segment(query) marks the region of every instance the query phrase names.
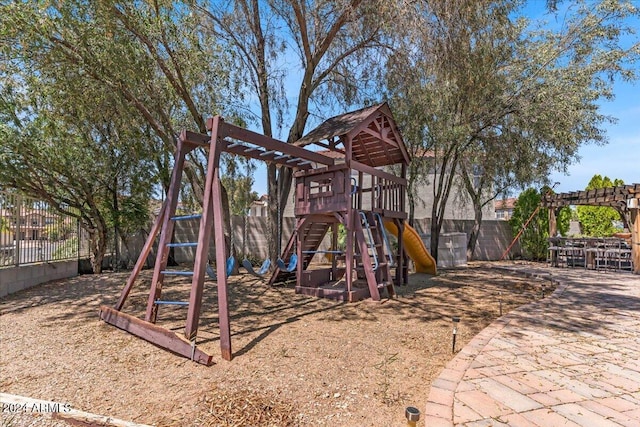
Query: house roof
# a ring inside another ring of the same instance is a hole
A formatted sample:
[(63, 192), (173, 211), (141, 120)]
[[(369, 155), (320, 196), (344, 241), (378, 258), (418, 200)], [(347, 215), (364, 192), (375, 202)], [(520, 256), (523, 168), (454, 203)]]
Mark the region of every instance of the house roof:
[(341, 142), (345, 147), (347, 141), (351, 140), (351, 155), (353, 160), (375, 167), (403, 163), (408, 164), (410, 160), (403, 140), (387, 103), (383, 103), (330, 118), (298, 140), (293, 144), (302, 147), (323, 141), (329, 141), (329, 146), (335, 147)]
[(516, 198), (509, 198), (505, 199), (497, 200), (495, 202), (495, 210), (504, 210), (513, 209), (515, 208), (515, 204), (517, 200)]

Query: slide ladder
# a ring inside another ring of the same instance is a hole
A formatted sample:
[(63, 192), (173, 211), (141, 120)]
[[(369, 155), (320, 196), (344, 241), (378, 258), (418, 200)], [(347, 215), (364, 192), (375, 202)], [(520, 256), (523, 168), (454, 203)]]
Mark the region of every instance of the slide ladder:
[(391, 278), (390, 265), (384, 250), (384, 233), (382, 230), (382, 224), (378, 223), (373, 213), (369, 211), (359, 211), (357, 215), (359, 220), (355, 221), (355, 232), (357, 247), (357, 252), (360, 259), (357, 263), (356, 268), (359, 274), (364, 274), (373, 300), (380, 300), (380, 289), (386, 288), (389, 296), (392, 297), (395, 293), (393, 282)]

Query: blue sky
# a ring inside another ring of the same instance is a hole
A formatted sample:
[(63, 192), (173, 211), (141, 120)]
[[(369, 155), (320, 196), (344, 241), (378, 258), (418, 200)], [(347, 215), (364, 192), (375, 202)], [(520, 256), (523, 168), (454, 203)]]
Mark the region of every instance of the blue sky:
[[(631, 83), (617, 80), (614, 85), (614, 99), (600, 101), (601, 113), (616, 119), (614, 123), (603, 124), (609, 142), (604, 145), (583, 145), (579, 151), (579, 161), (569, 166), (566, 172), (553, 172), (549, 177), (550, 183), (559, 182), (556, 192), (565, 192), (583, 190), (595, 174), (606, 176), (612, 179), (622, 179), (626, 184), (640, 183), (640, 82)], [(525, 12), (532, 20), (546, 18), (548, 27), (557, 27), (562, 24), (552, 16), (545, 13), (545, 0), (532, 0), (526, 5)], [(259, 195), (267, 193), (266, 168), (260, 161), (256, 166), (254, 189)], [(295, 105), (295, 97), (297, 93), (297, 82), (291, 82), (288, 86), (291, 105)], [(640, 33), (640, 19), (636, 17), (627, 22)], [(627, 37), (623, 42), (628, 48), (632, 41), (631, 37)], [(310, 121), (307, 126), (307, 132), (318, 124)], [(640, 64), (635, 64), (636, 73), (640, 76)], [(289, 71), (289, 78), (295, 79), (296, 73)], [(340, 112), (328, 112), (327, 118)], [(640, 7), (640, 0), (633, 1)], [(277, 137), (286, 138), (286, 133)], [(565, 6), (572, 4), (568, 1)]]
[[(565, 192), (583, 190), (595, 174), (608, 177), (612, 180), (621, 178), (626, 184), (640, 183), (640, 82), (630, 83), (617, 79), (614, 85), (614, 99), (610, 101), (606, 100), (600, 100), (600, 113), (615, 118), (616, 122), (603, 125), (609, 142), (605, 145), (583, 145), (579, 151), (580, 160), (567, 168), (567, 172), (554, 172), (549, 176), (551, 183), (560, 182), (556, 188), (556, 192)], [(544, 0), (533, 0), (528, 3), (525, 10), (531, 19), (545, 19), (550, 28), (559, 27), (561, 23), (550, 15), (544, 13)], [(627, 24), (636, 30), (635, 37), (627, 36), (622, 39), (623, 46), (627, 48), (631, 47), (634, 40), (639, 40), (640, 24), (640, 18), (634, 17), (627, 20)], [(634, 68), (640, 78), (640, 64), (635, 64)], [(640, 0), (632, 0), (636, 6), (640, 8)], [(563, 3), (565, 8), (571, 7), (571, 1)]]
[(605, 125), (609, 143), (603, 146), (585, 145), (579, 151), (581, 158), (579, 162), (569, 167), (566, 175), (562, 173), (555, 173), (550, 176), (551, 182), (560, 182), (555, 191), (562, 192), (580, 190), (584, 189), (595, 173), (613, 179), (617, 178), (623, 180), (625, 184), (640, 183), (640, 83), (634, 85), (624, 82), (617, 82), (615, 89), (616, 98), (610, 102), (601, 102), (601, 109), (602, 113), (618, 118), (617, 123)]

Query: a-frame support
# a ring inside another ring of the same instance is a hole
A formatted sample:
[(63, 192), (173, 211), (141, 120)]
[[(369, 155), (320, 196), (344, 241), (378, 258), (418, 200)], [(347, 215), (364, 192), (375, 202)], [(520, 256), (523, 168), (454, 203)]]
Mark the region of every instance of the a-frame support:
[[(207, 250), (210, 238), (212, 215), (211, 209), (205, 209), (201, 217), (200, 229), (196, 253), (196, 260), (192, 277), (192, 290), (189, 302), (189, 308), (184, 336), (156, 325), (158, 306), (157, 301), (161, 298), (163, 281), (165, 274), (175, 220), (175, 214), (184, 162), (187, 154), (194, 149), (205, 144), (188, 140), (184, 131), (178, 140), (174, 167), (167, 197), (153, 226), (136, 264), (114, 308), (102, 306), (100, 310), (100, 318), (106, 322), (166, 349), (200, 363), (208, 365), (212, 364), (212, 356), (196, 347), (195, 338), (201, 303)], [(151, 250), (158, 234), (160, 234), (154, 271), (144, 321), (121, 311), (128, 296)], [(212, 180), (208, 175), (205, 190), (205, 206), (211, 206)], [(217, 150), (210, 150), (210, 166), (216, 163), (211, 161)], [(212, 142), (217, 139), (215, 132), (212, 136)], [(216, 143), (206, 144), (216, 147)]]

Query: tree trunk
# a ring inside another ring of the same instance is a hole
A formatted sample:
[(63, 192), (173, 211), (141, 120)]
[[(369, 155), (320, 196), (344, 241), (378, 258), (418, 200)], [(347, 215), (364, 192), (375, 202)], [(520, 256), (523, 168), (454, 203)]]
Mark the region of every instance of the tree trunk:
[(474, 223), (471, 229), (468, 241), (467, 248), (467, 260), (473, 260), (473, 255), (477, 242), (483, 218), (482, 207), (479, 203), (474, 203)]
[(119, 223), (120, 225), (120, 216), (118, 198), (118, 178), (115, 174), (113, 185), (113, 199), (114, 221), (114, 253), (113, 268), (116, 273), (119, 269), (120, 257), (119, 245), (120, 231)]
[(93, 273), (98, 274), (102, 272), (102, 265), (106, 251), (107, 235), (105, 227), (99, 225), (95, 228), (87, 229), (89, 235), (90, 257), (90, 261)]
[(273, 164), (268, 164), (267, 167), (268, 191), (268, 204), (267, 231), (268, 251), (268, 255), (273, 265), (275, 265), (276, 260), (280, 255), (278, 252), (279, 245), (277, 245), (276, 238), (278, 234), (279, 215), (278, 202), (278, 187), (276, 177), (277, 167)]
[(407, 195), (409, 212), (408, 213), (408, 222), (411, 227), (414, 227), (415, 205), (415, 200), (413, 192), (414, 190), (412, 181), (409, 181), (407, 188)]

